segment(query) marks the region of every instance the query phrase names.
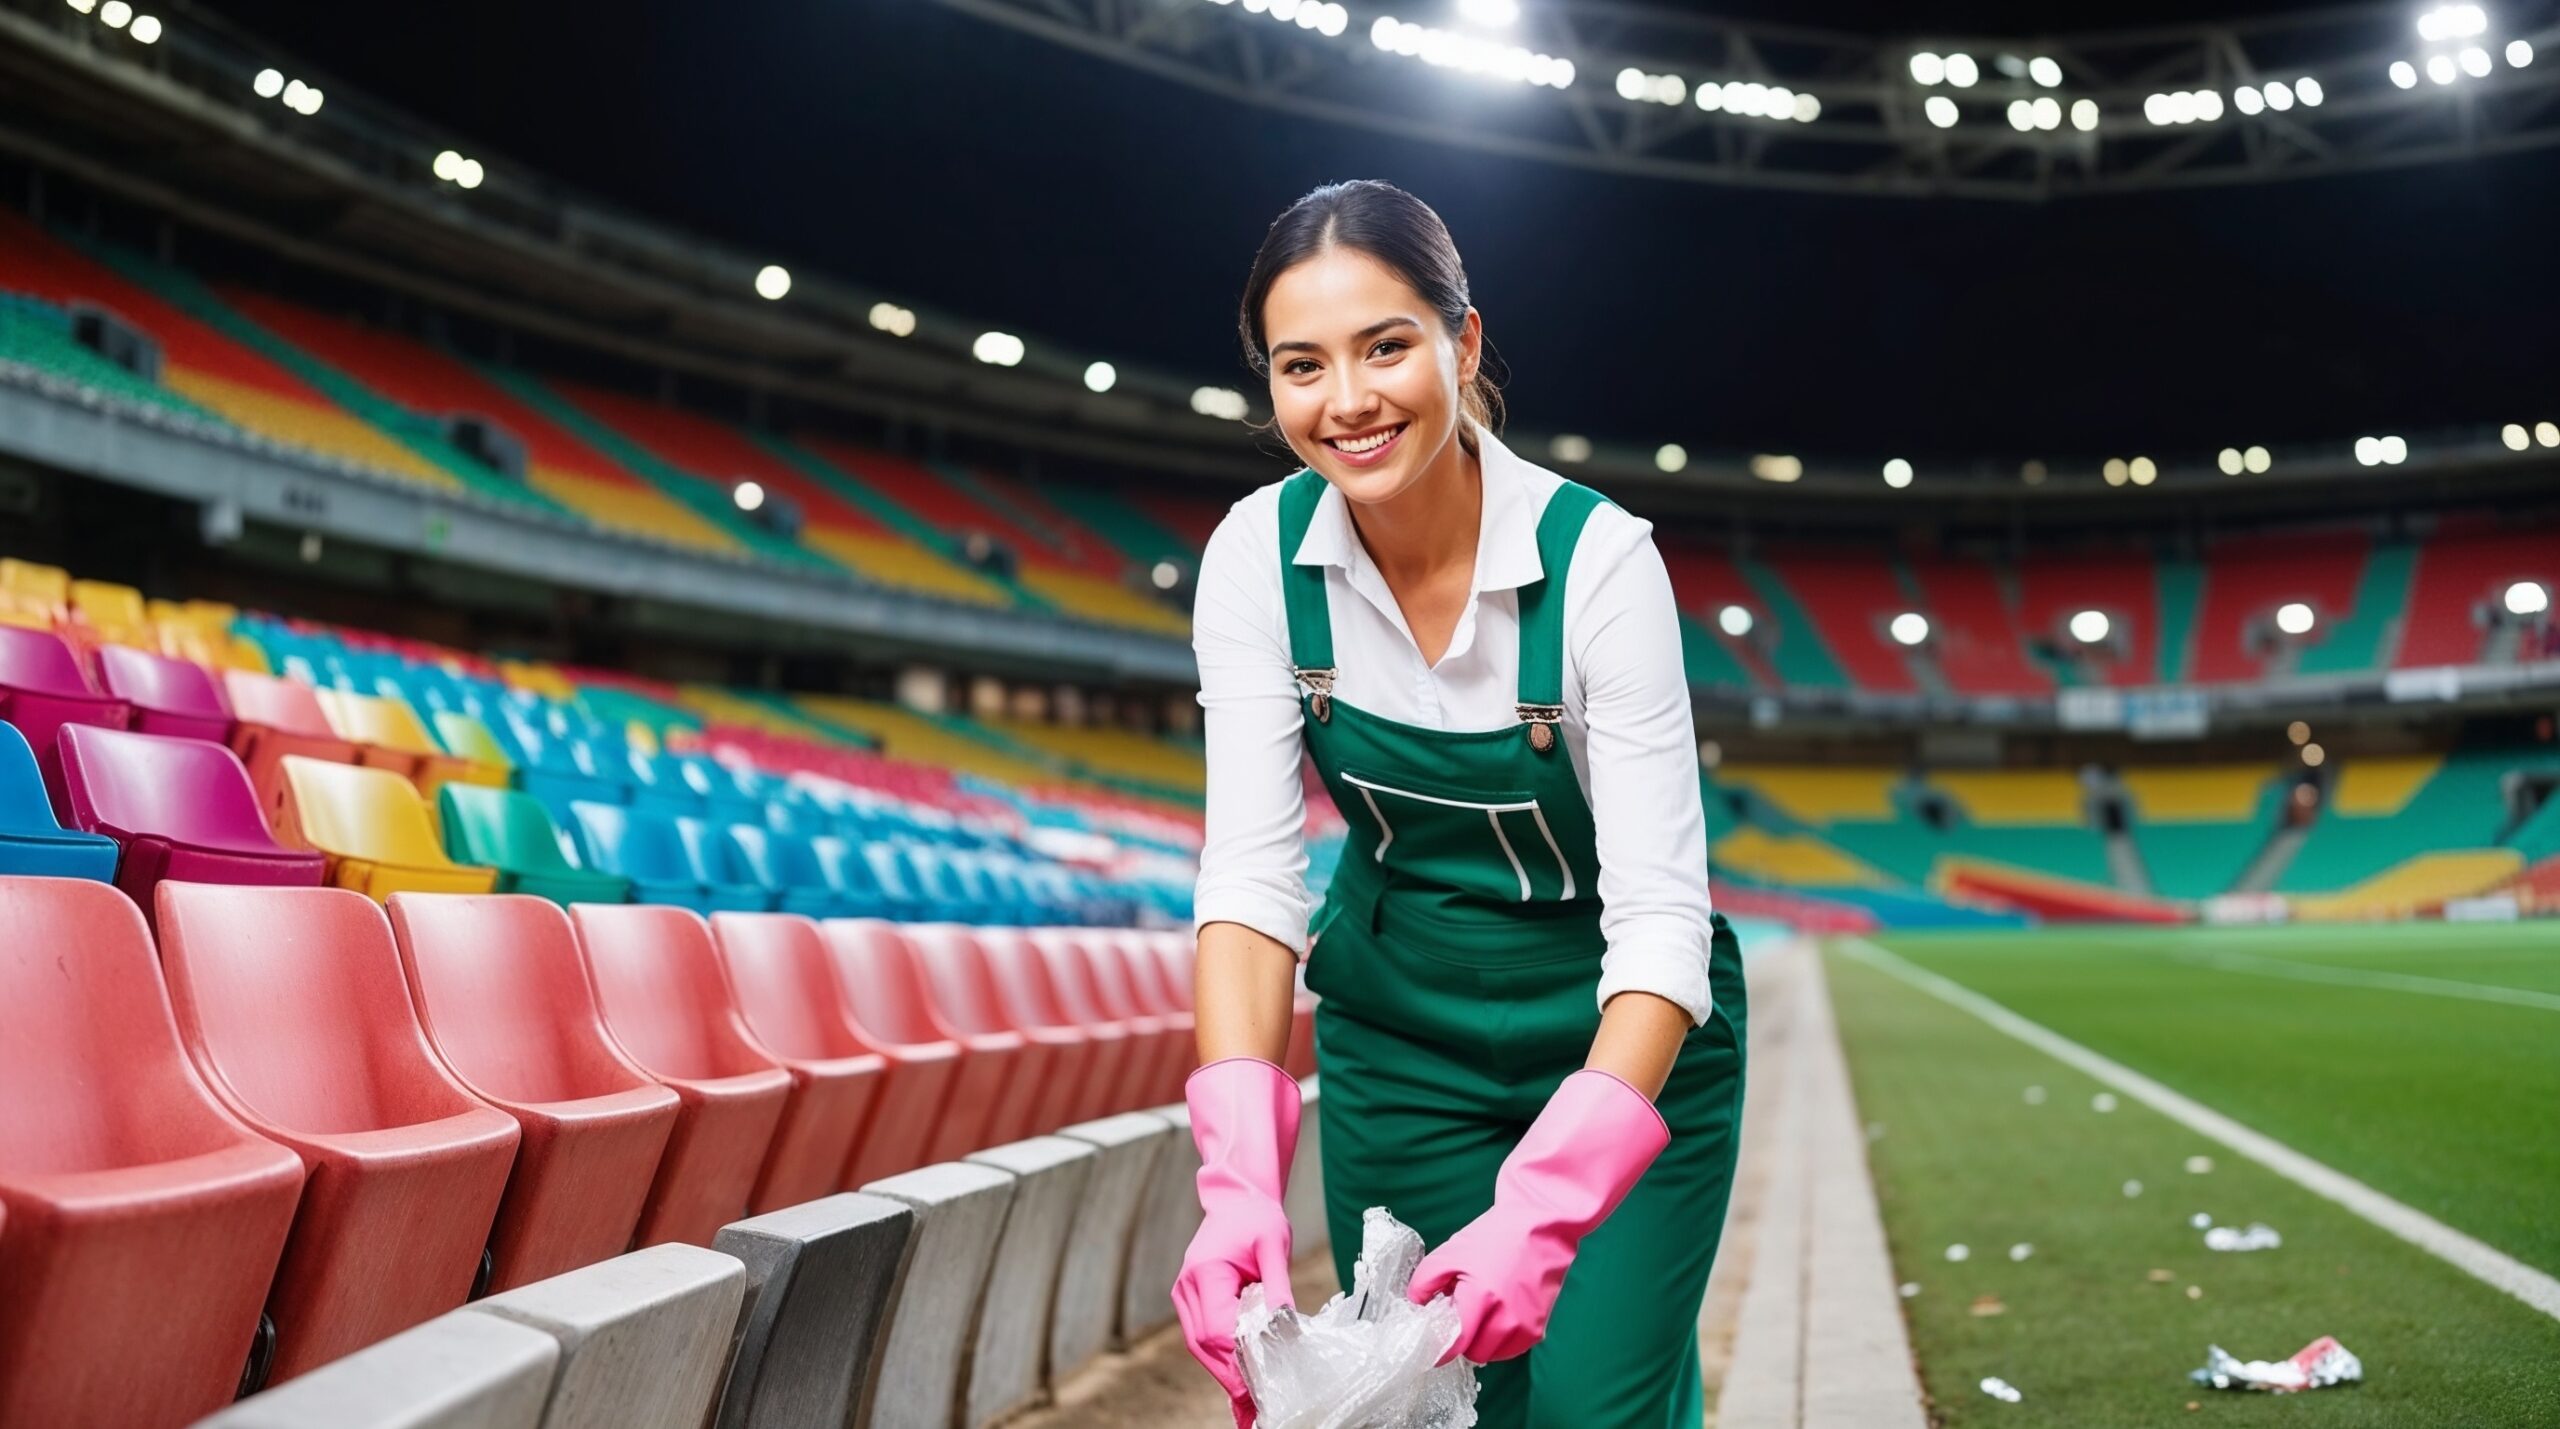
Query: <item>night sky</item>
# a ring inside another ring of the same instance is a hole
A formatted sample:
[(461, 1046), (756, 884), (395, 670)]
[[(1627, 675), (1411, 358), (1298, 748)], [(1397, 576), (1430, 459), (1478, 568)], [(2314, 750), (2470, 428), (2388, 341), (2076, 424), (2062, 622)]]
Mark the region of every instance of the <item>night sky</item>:
[[(312, 6), (301, 0), (217, 0), (217, 9), (293, 54), (434, 122), (492, 161), (524, 164), (660, 219), (1018, 332), (1204, 380), (1242, 384), (1232, 309), (1259, 234), (1288, 199), (1328, 179), (1380, 176), (1438, 206), (1466, 255), (1490, 339), (1510, 367), (1512, 419), (1530, 429), (1763, 450), (1949, 457), (2208, 447), (2560, 415), (2550, 353), (2560, 332), (2560, 151), (2360, 176), (2035, 204), (1810, 196), (1607, 176), (1419, 144), (1245, 107), (915, 0), (778, 0), (727, 6), (633, 0), (610, 7), (483, 0)], [(2047, 4), (1745, 2), (1712, 9), (1812, 24), (2031, 33), (2057, 11)], [(2210, 18), (2252, 8), (2247, 2), (2080, 0), (2075, 25)]]

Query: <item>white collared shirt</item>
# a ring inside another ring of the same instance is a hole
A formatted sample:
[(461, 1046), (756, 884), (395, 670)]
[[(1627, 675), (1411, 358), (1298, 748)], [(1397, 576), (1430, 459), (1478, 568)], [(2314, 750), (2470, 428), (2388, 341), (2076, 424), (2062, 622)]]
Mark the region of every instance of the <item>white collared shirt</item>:
[[(1605, 951), (1598, 992), (1601, 1005), (1623, 990), (1655, 993), (1683, 1007), (1702, 1025), (1712, 1011), (1707, 853), (1691, 707), (1673, 591), (1647, 522), (1604, 503), (1589, 516), (1564, 582), (1564, 733), (1567, 751), (1595, 819)], [(1193, 629), (1209, 769), (1205, 841), (1195, 899), (1195, 927), (1226, 920), (1260, 931), (1306, 957), (1311, 903), (1305, 880), (1302, 708), (1293, 676), (1280, 574), (1279, 482), (1237, 501), (1209, 540), (1199, 572)], [(1293, 561), (1325, 568), (1336, 669), (1335, 697), (1376, 716), (1433, 729), (1471, 731), (1517, 724), (1518, 587), (1542, 577), (1537, 522), (1562, 481), (1479, 430), (1484, 493), (1472, 591), (1440, 663), (1426, 665), (1391, 591), (1359, 539), (1340, 491), (1325, 490)]]

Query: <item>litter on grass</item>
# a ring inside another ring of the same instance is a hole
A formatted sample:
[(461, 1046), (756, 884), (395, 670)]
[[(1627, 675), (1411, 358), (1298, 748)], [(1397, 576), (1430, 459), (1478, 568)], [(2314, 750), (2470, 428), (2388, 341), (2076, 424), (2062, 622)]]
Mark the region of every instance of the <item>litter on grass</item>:
[(2143, 1183), (2137, 1179), (2129, 1179), (2123, 1183), (2123, 1193), (2128, 1199), (2140, 1196), (2143, 1190)]
[(2093, 1096), (2091, 1105), (2096, 1112), (2109, 1113), (2115, 1110), (2118, 1104), (2116, 1096), (2110, 1092), (2099, 1092)]
[(1984, 1294), (1976, 1298), (1969, 1306), (1969, 1311), (1972, 1316), (1979, 1318), (1996, 1316), (2006, 1313), (2006, 1307), (2004, 1302), (1994, 1295)]
[(2245, 1229), (2231, 1226), (2214, 1226), (2205, 1231), (2204, 1242), (2206, 1249), (2223, 1252), (2245, 1252), (2276, 1248), (2282, 1246), (2282, 1238), (2277, 1231), (2263, 1223), (2253, 1223)]
[(1948, 1245), (1944, 1253), (1946, 1260), (1950, 1262), (1961, 1262), (1967, 1260), (1970, 1254), (1969, 1246), (1962, 1243)]
[(2030, 1085), (2025, 1089), (2023, 1094), (2025, 1103), (2029, 1105), (2042, 1105), (2046, 1099), (2046, 1089), (2040, 1085)]
[(2019, 1403), (2023, 1397), (2022, 1392), (2004, 1379), (1995, 1376), (1986, 1378), (1981, 1381), (1980, 1388), (1986, 1394), (2010, 1404)]
[(2288, 1359), (2275, 1361), (2239, 1361), (2217, 1345), (2209, 1347), (2206, 1365), (2190, 1373), (2192, 1381), (2215, 1389), (2288, 1393), (2361, 1381), (2361, 1360), (2332, 1337), (2322, 1336)]
[(1906, 1299), (1916, 1298), (1920, 1293), (1922, 1288), (1920, 1282), (1902, 1282), (1898, 1288), (1900, 1297)]
[(2210, 1156), (2198, 1154), (2189, 1156), (2184, 1162), (2185, 1170), (2191, 1174), (2209, 1174), (2214, 1168), (2214, 1162)]
[(2029, 1243), (2021, 1242), (2012, 1245), (2009, 1250), (2009, 1258), (2014, 1262), (2022, 1262), (2030, 1257), (2033, 1253), (2033, 1246)]
[(2189, 1223), (2192, 1228), (2200, 1230), (2210, 1228), (2214, 1223), (2209, 1213), (2196, 1212), (2189, 1219)]

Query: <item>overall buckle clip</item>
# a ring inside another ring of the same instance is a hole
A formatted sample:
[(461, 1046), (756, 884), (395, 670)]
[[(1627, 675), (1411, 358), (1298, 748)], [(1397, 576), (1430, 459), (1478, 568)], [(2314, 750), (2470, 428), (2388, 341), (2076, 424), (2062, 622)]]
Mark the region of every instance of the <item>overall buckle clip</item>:
[(1319, 723), (1329, 723), (1336, 671), (1333, 667), (1315, 668), (1293, 667), (1293, 676), (1307, 689), (1311, 707)]
[(1515, 706), (1517, 716), (1528, 725), (1531, 748), (1542, 755), (1552, 750), (1558, 743), (1564, 708), (1561, 704), (1542, 704), (1520, 703)]

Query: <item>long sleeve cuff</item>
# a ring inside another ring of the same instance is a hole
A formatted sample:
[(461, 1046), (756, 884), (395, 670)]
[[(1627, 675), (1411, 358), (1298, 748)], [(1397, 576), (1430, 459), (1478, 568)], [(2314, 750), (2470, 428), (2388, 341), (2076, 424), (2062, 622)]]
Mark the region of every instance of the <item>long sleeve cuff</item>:
[(1648, 933), (1641, 941), (1614, 941), (1606, 952), (1597, 994), (1602, 1009), (1618, 993), (1632, 991), (1654, 994), (1674, 1003), (1688, 1012), (1694, 1025), (1705, 1025), (1715, 1008), (1709, 973), (1709, 948), (1704, 938), (1682, 934), (1659, 936)]
[(1309, 913), (1304, 903), (1257, 888), (1204, 878), (1195, 890), (1193, 931), (1196, 939), (1199, 930), (1211, 922), (1232, 922), (1253, 929), (1288, 947), (1301, 962), (1307, 957)]

